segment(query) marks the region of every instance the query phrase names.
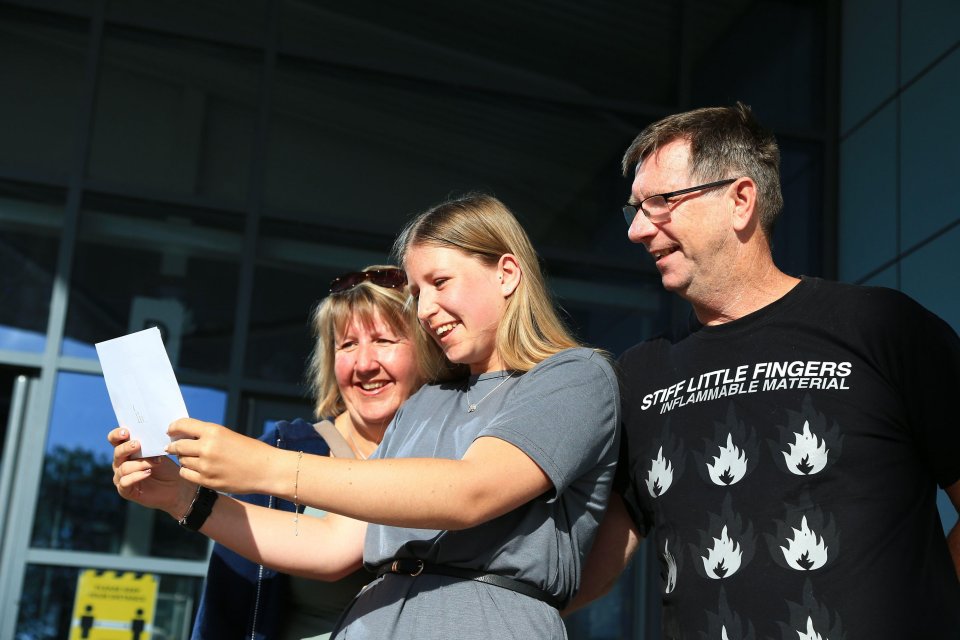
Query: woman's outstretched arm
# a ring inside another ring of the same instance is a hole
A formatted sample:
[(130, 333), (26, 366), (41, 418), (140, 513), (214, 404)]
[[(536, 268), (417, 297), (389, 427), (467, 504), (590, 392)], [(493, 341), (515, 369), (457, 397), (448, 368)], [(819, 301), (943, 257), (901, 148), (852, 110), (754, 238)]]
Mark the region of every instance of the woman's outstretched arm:
[[(358, 569), (361, 565), (366, 523), (333, 514), (320, 518), (300, 515), (295, 525), (293, 513), (251, 505), (221, 494), (200, 532), (252, 561), (286, 573), (324, 580), (336, 580)], [(114, 483), (122, 497), (145, 506), (162, 510), (177, 520), (187, 512), (196, 494), (197, 484), (182, 477), (180, 467), (167, 456), (136, 459), (129, 457), (139, 451), (139, 442), (129, 440), (129, 431), (119, 428), (108, 433), (108, 439), (114, 447)], [(305, 453), (303, 459), (320, 458)]]
[(373, 523), (405, 527), (455, 530), (472, 527), (506, 513), (551, 489), (553, 485), (546, 473), (522, 449), (492, 436), (477, 438), (460, 460), (411, 458), (362, 461), (302, 455), (294, 451), (282, 451), (236, 433), (222, 426), (190, 419), (182, 419), (171, 425), (170, 435), (177, 439), (167, 450), (180, 458), (182, 479), (212, 488), (237, 493), (261, 493), (298, 501), (324, 510)]

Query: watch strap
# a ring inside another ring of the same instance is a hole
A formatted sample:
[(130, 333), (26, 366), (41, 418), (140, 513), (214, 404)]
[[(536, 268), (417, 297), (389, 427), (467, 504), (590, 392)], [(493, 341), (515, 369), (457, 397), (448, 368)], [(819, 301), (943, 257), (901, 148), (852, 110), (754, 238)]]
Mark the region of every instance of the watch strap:
[(195, 497), (189, 509), (178, 521), (180, 525), (191, 531), (199, 531), (211, 513), (214, 504), (219, 496), (218, 492), (202, 486), (199, 486)]

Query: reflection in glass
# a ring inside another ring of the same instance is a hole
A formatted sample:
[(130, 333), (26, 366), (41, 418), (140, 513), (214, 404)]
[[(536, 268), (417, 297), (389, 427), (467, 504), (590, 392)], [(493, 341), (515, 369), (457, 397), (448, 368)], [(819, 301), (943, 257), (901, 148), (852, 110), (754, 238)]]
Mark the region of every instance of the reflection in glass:
[[(658, 309), (657, 311), (624, 305), (620, 307), (564, 301), (561, 306), (564, 319), (576, 335), (580, 336), (588, 343), (618, 355), (638, 342), (655, 335), (669, 326), (669, 318)], [(634, 289), (639, 293), (645, 293), (648, 300), (664, 299), (666, 295), (638, 282)]]
[(193, 209), (175, 208), (159, 203), (92, 197), (87, 197), (82, 215), (62, 354), (95, 358), (94, 343), (153, 326), (159, 326), (175, 367), (218, 373), (228, 371), (236, 301), (242, 220), (231, 215)]
[[(44, 640), (81, 637), (78, 629), (71, 635), (72, 616), (77, 589), (78, 577), (82, 569), (70, 567), (31, 565), (27, 566), (20, 603), (16, 632), (17, 639)], [(159, 590), (156, 601), (153, 628), (149, 638), (156, 640), (179, 640), (188, 637), (199, 598), (203, 578), (160, 574), (159, 579)]]
[(0, 183), (0, 350), (42, 352), (45, 345), (45, 336), (58, 249), (58, 236), (63, 223), (62, 193), (56, 190), (49, 190), (12, 183)]
[(163, 30), (184, 31), (195, 31), (205, 36), (209, 34), (230, 39), (248, 40), (257, 43), (261, 42), (267, 13), (265, 0), (245, 0), (241, 3), (224, 2), (220, 0), (166, 0), (160, 3), (153, 0), (107, 0), (107, 16), (109, 20), (155, 25)]
[(291, 224), (267, 219), (262, 225), (257, 257), (245, 371), (246, 375), (255, 378), (293, 383), (303, 382), (307, 364), (313, 345), (310, 317), (315, 306), (327, 293), (330, 280), (340, 274), (367, 266), (366, 261), (384, 263), (389, 247), (387, 239), (382, 242), (382, 255), (374, 252), (348, 251), (341, 248), (349, 240), (335, 237), (330, 231), (305, 224)]
[(781, 182), (784, 201), (784, 208), (774, 227), (772, 242), (773, 255), (778, 266), (787, 273), (822, 276), (822, 218), (809, 212), (817, 211), (823, 201), (824, 153), (822, 144), (784, 138), (780, 141), (781, 157)]
[(155, 193), (183, 196), (199, 196), (240, 205), (246, 197), (259, 84), (259, 54), (198, 43), (181, 38), (169, 38), (111, 28), (105, 38), (102, 51), (88, 176), (94, 179), (147, 189)]
[[(592, 251), (597, 228), (610, 222), (596, 203), (585, 211), (579, 197), (594, 186), (601, 171), (615, 179), (619, 170), (610, 160), (623, 153), (624, 132), (591, 109), (554, 109), (539, 103), (402, 81), (385, 82), (381, 75), (332, 73), (329, 67), (280, 57), (274, 79), (264, 180), (264, 196), (271, 215), (316, 220), (363, 234), (382, 234), (392, 239), (408, 217), (451, 195), (477, 190), (491, 190), (522, 217), (536, 244), (547, 231), (560, 228), (569, 247)], [(390, 196), (385, 200), (370, 197), (371, 189)]]
[[(121, 499), (112, 483), (112, 450), (105, 435), (115, 424), (115, 417), (101, 376), (61, 371), (58, 376), (31, 545), (42, 548), (133, 554), (198, 560), (206, 556), (207, 540), (181, 528), (167, 515), (134, 505)], [(181, 385), (188, 412), (200, 420), (223, 422), (227, 393), (217, 390)]]
[[(282, 0), (280, 39), (284, 51), (353, 67), (417, 78), (456, 79), (465, 86), (473, 85), (522, 96), (547, 94), (559, 102), (573, 102), (591, 96), (663, 104), (675, 100), (679, 26), (674, 22), (682, 14), (702, 12), (682, 11), (668, 3), (661, 5), (626, 2), (581, 3), (563, 10), (550, 3), (529, 3), (520, 8), (511, 3), (487, 4), (479, 11), (438, 10), (412, 12), (401, 3), (367, 2), (318, 2)], [(642, 61), (643, 81), (624, 81), (636, 77), (638, 61)], [(714, 23), (719, 13), (733, 13), (725, 6), (710, 13)], [(629, 31), (624, 25), (643, 25), (642, 34)], [(711, 25), (701, 37), (708, 38), (721, 27)], [(462, 28), (467, 18), (471, 27)]]
[[(690, 39), (691, 47), (700, 50), (692, 53), (689, 75), (691, 105), (729, 105), (734, 99), (749, 104), (766, 127), (797, 131), (827, 129), (827, 107), (832, 101), (826, 93), (825, 71), (833, 64), (826, 59), (829, 24), (827, 17), (829, 2), (761, 2), (743, 4), (743, 11), (726, 11), (716, 4), (715, 11), (727, 14), (710, 24), (708, 38)], [(730, 75), (728, 69), (738, 67), (748, 61), (763, 61), (742, 73)], [(694, 11), (691, 21), (710, 20), (702, 11)], [(757, 37), (746, 39), (737, 36), (742, 33), (753, 33)], [(769, 81), (775, 78), (791, 78), (790, 82)], [(882, 54), (884, 47), (875, 47), (877, 56)], [(875, 34), (874, 39), (882, 40), (882, 36)]]
[(5, 97), (0, 103), (0, 165), (46, 172), (56, 176), (63, 176), (69, 171), (75, 149), (79, 111), (83, 92), (84, 66), (88, 38), (86, 34), (87, 24), (86, 20), (62, 18), (35, 23), (9, 7), (0, 7), (0, 83)]

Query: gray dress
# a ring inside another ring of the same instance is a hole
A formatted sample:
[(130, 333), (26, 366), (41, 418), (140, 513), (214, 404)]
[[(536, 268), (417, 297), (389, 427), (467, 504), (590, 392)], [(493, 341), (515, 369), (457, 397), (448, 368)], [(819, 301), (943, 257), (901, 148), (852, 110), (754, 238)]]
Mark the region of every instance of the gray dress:
[[(579, 588), (581, 568), (606, 505), (616, 463), (619, 416), (618, 384), (611, 366), (601, 354), (579, 347), (556, 354), (525, 374), (514, 376), (493, 392), (505, 374), (500, 372), (473, 376), (466, 381), (425, 386), (400, 408), (374, 458), (461, 458), (476, 437), (492, 436), (511, 443), (529, 455), (549, 477), (554, 488), (509, 513), (462, 532), (369, 525), (365, 544), (364, 563), (372, 568), (396, 557), (422, 559), (428, 562), (500, 574), (538, 587), (566, 603)], [(526, 639), (567, 637), (557, 609), (537, 600), (494, 585), (435, 575), (412, 576), (388, 574), (365, 587), (345, 614), (335, 635), (338, 640), (414, 638), (431, 639), (513, 638)], [(468, 399), (475, 403), (492, 391), (472, 414), (467, 412)]]

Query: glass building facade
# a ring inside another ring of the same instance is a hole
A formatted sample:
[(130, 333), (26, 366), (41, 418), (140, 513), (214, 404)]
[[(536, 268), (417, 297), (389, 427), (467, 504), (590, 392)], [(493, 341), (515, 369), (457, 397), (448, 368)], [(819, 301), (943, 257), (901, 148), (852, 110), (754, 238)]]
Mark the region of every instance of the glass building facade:
[[(954, 194), (960, 169), (960, 93), (955, 86), (960, 74), (960, 5), (949, 0), (914, 2), (887, 0), (879, 3), (848, 0), (843, 3), (841, 116), (839, 130), (838, 280), (900, 289), (945, 320), (960, 333), (960, 209)], [(948, 498), (941, 491), (938, 502), (944, 527), (952, 527), (958, 516)]]
[[(93, 344), (149, 326), (160, 326), (191, 415), (255, 435), (272, 419), (312, 416), (303, 373), (312, 344), (307, 317), (335, 274), (386, 261), (392, 239), (410, 216), (453, 194), (477, 190), (495, 193), (517, 213), (533, 238), (564, 316), (583, 340), (616, 354), (689, 312), (683, 303), (662, 291), (650, 258), (627, 240), (620, 208), (630, 187), (618, 168), (623, 150), (644, 125), (674, 111), (741, 100), (778, 134), (786, 209), (774, 235), (775, 258), (785, 271), (898, 287), (960, 327), (960, 216), (949, 189), (960, 165), (957, 123), (960, 21), (955, 3), (924, 1), (663, 0), (519, 3), (420, 3), (416, 11), (372, 0), (345, 3), (299, 0), (195, 1), (107, 0), (38, 0), (0, 2), (0, 459), (0, 638), (57, 638), (69, 635), (81, 571), (148, 572), (160, 578), (152, 632), (155, 638), (186, 638), (195, 612), (209, 549), (204, 537), (187, 535), (170, 519), (120, 500), (112, 486), (106, 433), (115, 423)], [(659, 569), (643, 550), (607, 597), (567, 620), (571, 639), (658, 638)]]

